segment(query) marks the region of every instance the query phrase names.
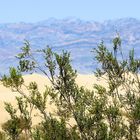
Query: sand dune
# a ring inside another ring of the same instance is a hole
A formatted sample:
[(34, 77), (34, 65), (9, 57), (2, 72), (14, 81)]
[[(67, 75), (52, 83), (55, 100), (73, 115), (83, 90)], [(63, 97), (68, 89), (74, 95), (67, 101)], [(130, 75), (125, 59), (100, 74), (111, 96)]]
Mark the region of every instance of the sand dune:
[[(0, 125), (6, 121), (7, 119), (8, 121), (9, 116), (7, 112), (5, 111), (4, 106), (4, 102), (9, 102), (13, 104), (15, 107), (16, 105), (15, 96), (19, 96), (19, 94), (15, 92), (12, 92), (10, 89), (6, 88), (1, 84), (0, 85), (0, 117), (1, 115), (0, 121)], [(78, 74), (76, 81), (77, 82), (79, 86), (83, 86), (89, 89), (92, 89), (93, 85), (97, 83), (98, 84), (104, 84), (102, 85), (106, 84), (105, 81), (96, 80), (98, 79), (93, 75), (84, 75)], [(45, 85), (49, 86), (51, 85), (47, 77), (43, 75), (38, 74), (34, 73), (36, 74), (27, 75), (23, 76), (24, 80), (25, 80), (25, 84), (27, 85), (32, 81), (33, 81), (37, 82), (39, 89), (42, 92), (44, 89)], [(48, 103), (48, 109), (51, 113), (52, 111), (55, 107), (53, 105), (49, 105)], [(39, 121), (35, 119), (36, 123)]]

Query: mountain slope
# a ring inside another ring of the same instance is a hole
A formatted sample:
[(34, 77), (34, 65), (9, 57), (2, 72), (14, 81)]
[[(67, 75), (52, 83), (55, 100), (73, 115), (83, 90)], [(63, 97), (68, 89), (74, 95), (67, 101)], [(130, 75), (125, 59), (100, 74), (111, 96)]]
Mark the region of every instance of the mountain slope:
[(59, 52), (62, 50), (67, 50), (71, 52), (73, 66), (81, 73), (91, 73), (92, 71), (97, 65), (93, 60), (93, 55), (91, 52), (92, 48), (96, 47), (103, 40), (111, 49), (111, 41), (115, 35), (117, 30), (123, 40), (122, 44), (123, 50), (126, 52), (134, 46), (138, 56), (140, 41), (140, 21), (136, 19), (131, 18), (127, 18), (110, 21), (110, 20), (101, 23), (93, 21), (84, 21), (79, 19), (71, 18), (67, 18), (62, 20), (58, 20), (53, 18), (47, 20), (34, 23), (14, 23), (0, 24), (0, 73), (7, 71), (7, 68), (12, 65), (16, 65), (15, 56), (20, 50), (21, 45), (22, 46), (25, 39), (29, 41), (34, 49), (39, 49), (43, 48), (47, 45), (50, 45), (55, 51)]

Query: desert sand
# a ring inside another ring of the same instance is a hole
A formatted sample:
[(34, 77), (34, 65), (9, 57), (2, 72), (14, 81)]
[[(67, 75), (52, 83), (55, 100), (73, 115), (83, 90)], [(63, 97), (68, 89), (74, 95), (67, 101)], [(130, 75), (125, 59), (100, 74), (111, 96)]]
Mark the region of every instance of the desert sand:
[[(9, 89), (5, 87), (0, 83), (0, 125), (9, 119), (9, 116), (7, 112), (5, 111), (4, 106), (4, 102), (8, 102), (12, 103), (12, 105), (16, 106), (15, 96), (19, 96), (19, 94), (15, 92), (13, 92)], [(84, 75), (78, 74), (78, 77), (77, 75), (76, 81), (79, 86), (83, 86), (89, 89), (93, 89), (92, 88), (94, 84), (99, 84), (104, 85), (106, 84), (104, 80), (102, 80), (102, 81), (96, 78), (93, 74), (91, 75)], [(41, 92), (45, 89), (45, 85), (49, 86), (51, 85), (47, 77), (46, 76), (34, 73), (35, 74), (27, 75), (23, 76), (24, 80), (25, 80), (25, 84), (28, 85), (30, 82), (35, 81), (38, 85), (39, 89)], [(51, 105), (48, 104), (47, 107), (48, 107), (48, 111), (53, 112), (54, 109), (55, 111), (55, 106)], [(35, 117), (35, 122), (36, 124), (39, 120), (38, 121)]]

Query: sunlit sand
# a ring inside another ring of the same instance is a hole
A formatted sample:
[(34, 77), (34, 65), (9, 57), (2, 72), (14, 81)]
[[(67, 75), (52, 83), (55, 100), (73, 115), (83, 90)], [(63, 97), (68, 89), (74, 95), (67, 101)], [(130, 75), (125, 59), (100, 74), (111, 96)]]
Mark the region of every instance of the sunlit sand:
[[(9, 89), (5, 87), (1, 84), (0, 85), (0, 125), (9, 119), (9, 116), (7, 112), (5, 111), (4, 106), (4, 102), (8, 102), (12, 103), (12, 105), (16, 107), (16, 103), (17, 104), (15, 100), (15, 96), (19, 96), (19, 94), (15, 92), (13, 92)], [(84, 86), (85, 88), (92, 89), (94, 84), (97, 84), (106, 85), (105, 81), (103, 79), (102, 81), (96, 78), (93, 74), (91, 75), (84, 75), (78, 74), (77, 78), (76, 79), (77, 84), (80, 86)], [(28, 85), (31, 81), (35, 82), (34, 81), (38, 84), (39, 91), (43, 92), (45, 89), (45, 85), (50, 86), (51, 84), (47, 77), (46, 76), (34, 73), (35, 74), (27, 75), (23, 76), (24, 80), (25, 80), (25, 84)], [(49, 102), (47, 106), (47, 111), (53, 113), (56, 107), (54, 105), (50, 105)], [(39, 118), (38, 120), (37, 117), (33, 119), (33, 123), (35, 124), (39, 122)], [(35, 115), (40, 112), (34, 112), (33, 114)]]

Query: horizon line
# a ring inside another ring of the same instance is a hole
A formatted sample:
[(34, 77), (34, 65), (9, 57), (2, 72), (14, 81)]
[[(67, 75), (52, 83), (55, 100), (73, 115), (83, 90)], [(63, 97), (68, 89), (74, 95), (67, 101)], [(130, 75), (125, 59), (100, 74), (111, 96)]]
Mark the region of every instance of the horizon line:
[(17, 21), (5, 22), (0, 22), (0, 24), (17, 24), (21, 23), (28, 24), (32, 24), (36, 23), (43, 22), (51, 20), (58, 20), (58, 21), (71, 19), (84, 21), (87, 22), (85, 21), (90, 22), (95, 22), (102, 23), (110, 21), (113, 21), (125, 19), (126, 20), (131, 19), (140, 21), (140, 18), (134, 17), (126, 17), (114, 18), (106, 19), (101, 21), (101, 20), (87, 19), (77, 17), (73, 16), (68, 16), (63, 18), (49, 17), (45, 19), (34, 21), (19, 21), (15, 22)]

